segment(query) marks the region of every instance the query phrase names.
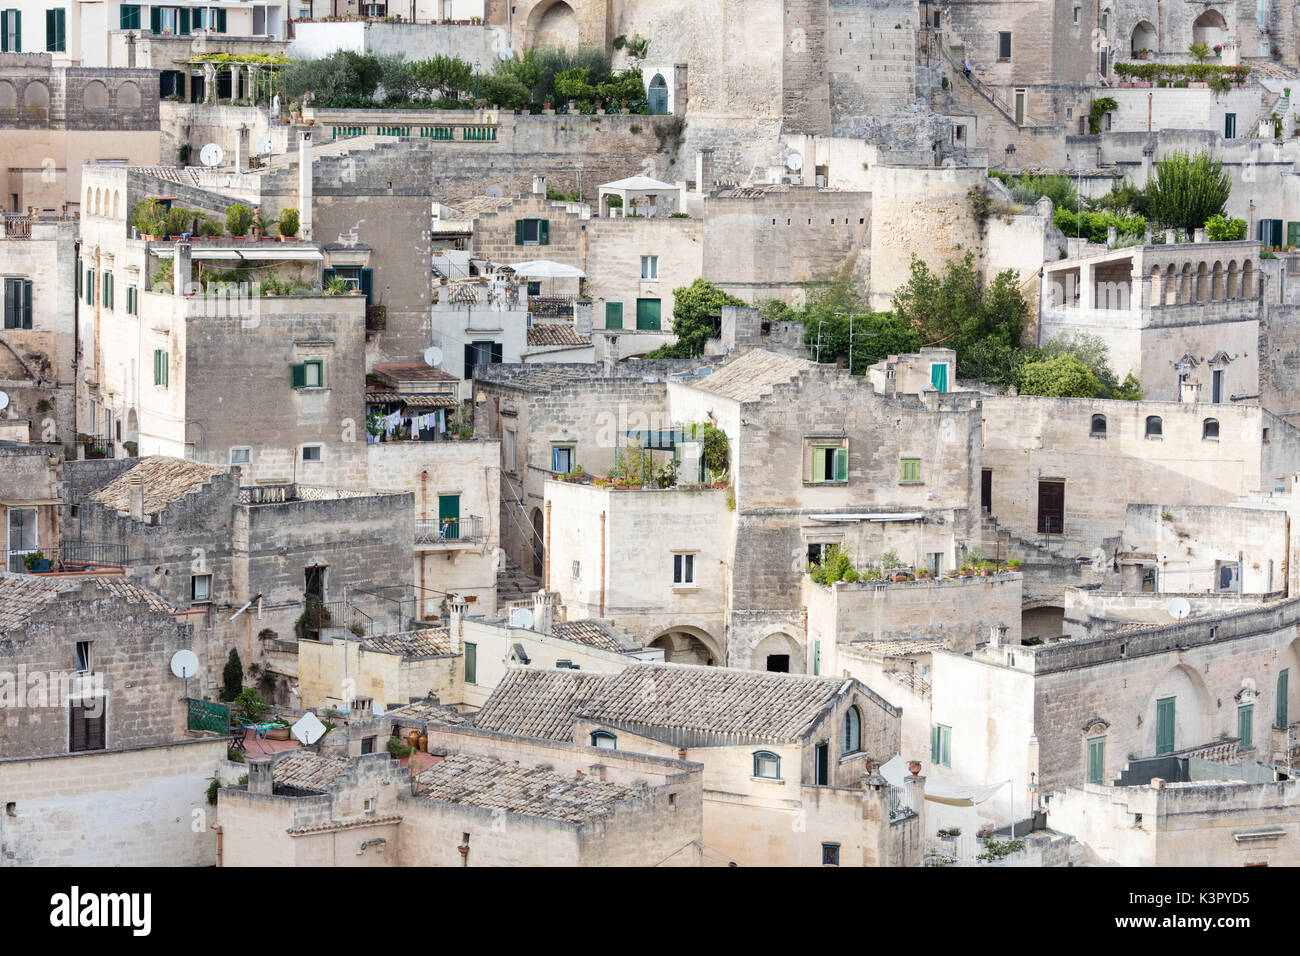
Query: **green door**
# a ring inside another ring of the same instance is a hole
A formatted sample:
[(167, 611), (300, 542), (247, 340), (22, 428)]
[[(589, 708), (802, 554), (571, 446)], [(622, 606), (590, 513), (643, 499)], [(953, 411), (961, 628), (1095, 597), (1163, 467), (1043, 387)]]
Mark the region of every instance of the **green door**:
[(1277, 682), (1276, 725), (1279, 728), (1286, 728), (1288, 724), (1288, 670), (1284, 669), (1279, 674)]
[(661, 330), (661, 299), (637, 299), (637, 330)]
[(1161, 755), (1174, 752), (1175, 746), (1175, 698), (1166, 698), (1157, 700), (1156, 754)]
[(439, 495), (439, 516), (441, 537), (446, 540), (453, 541), (459, 540), (459, 520), (460, 514), (459, 501), (460, 495)]
[(1225, 113), (1224, 132), (1225, 139), (1231, 139), (1236, 137), (1236, 113)]
[(947, 363), (935, 363), (931, 365), (931, 383), (937, 391), (945, 394), (947, 390), (948, 374), (948, 367)]
[(1087, 783), (1097, 785), (1104, 785), (1105, 763), (1105, 737), (1099, 737), (1087, 740)]
[(607, 302), (605, 312), (605, 329), (623, 329), (623, 302)]
[(1238, 732), (1239, 740), (1238, 747), (1242, 750), (1249, 750), (1253, 748), (1253, 705), (1245, 705), (1238, 708)]

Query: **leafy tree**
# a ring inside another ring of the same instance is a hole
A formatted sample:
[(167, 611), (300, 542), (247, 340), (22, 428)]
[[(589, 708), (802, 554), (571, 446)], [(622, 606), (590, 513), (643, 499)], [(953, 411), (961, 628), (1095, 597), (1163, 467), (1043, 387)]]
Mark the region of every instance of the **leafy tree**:
[(1100, 393), (1101, 387), (1094, 375), (1079, 359), (1070, 354), (1061, 354), (1056, 356), (1026, 363), (1020, 369), (1020, 394), (1056, 397), (1075, 397), (1096, 398)]
[(646, 98), (645, 88), (641, 69), (629, 69), (614, 75), (596, 85), (596, 89), (605, 109), (618, 109), (624, 103), (634, 110), (644, 105)]
[(554, 80), (555, 93), (561, 102), (577, 101), (580, 105), (588, 105), (593, 101), (596, 95), (596, 90), (588, 80), (588, 69), (584, 67), (575, 67), (556, 74)]
[(1245, 220), (1240, 218), (1226, 219), (1221, 215), (1215, 215), (1206, 220), (1205, 227), (1208, 238), (1212, 241), (1233, 241), (1245, 239), (1247, 232), (1247, 224)]
[(528, 106), (531, 98), (531, 91), (514, 76), (506, 74), (494, 74), (481, 77), (480, 97), (505, 109), (523, 109)]
[(673, 330), (677, 336), (677, 341), (648, 353), (650, 358), (690, 358), (702, 355), (707, 341), (714, 336), (714, 328), (709, 316), (720, 312), (723, 306), (747, 306), (744, 301), (721, 290), (708, 281), (701, 278), (695, 280), (690, 286), (674, 289)]
[(223, 701), (233, 701), (240, 694), (243, 684), (243, 670), (241, 661), (236, 649), (232, 648), (223, 670)]
[(852, 315), (836, 314), (824, 319), (808, 317), (804, 343), (812, 357), (820, 356), (820, 361), (827, 363), (850, 355), (851, 344), (851, 371), (855, 374), (865, 374), (871, 365), (892, 354), (914, 353), (923, 345), (920, 333), (903, 318), (889, 312), (866, 312)]
[(250, 687), (241, 691), (234, 699), (234, 710), (237, 716), (251, 723), (259, 722), (269, 706), (267, 702), (256, 689)]
[(464, 94), (470, 93), (474, 87), (474, 71), (472, 65), (458, 57), (442, 55), (438, 55), (430, 59), (419, 61), (413, 65), (413, 70), (419, 86), (431, 96), (435, 95), (445, 99), (458, 99)]
[(1167, 227), (1184, 229), (1189, 235), (1213, 216), (1222, 215), (1231, 191), (1230, 177), (1223, 169), (1223, 163), (1208, 152), (1202, 152), (1192, 156), (1185, 152), (1172, 152), (1158, 161), (1155, 176), (1147, 186), (1147, 199), (1151, 218)]

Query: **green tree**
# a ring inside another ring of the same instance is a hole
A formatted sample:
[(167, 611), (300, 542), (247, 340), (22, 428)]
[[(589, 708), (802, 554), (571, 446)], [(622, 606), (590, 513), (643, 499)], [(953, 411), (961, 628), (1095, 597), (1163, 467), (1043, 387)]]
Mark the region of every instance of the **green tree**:
[(922, 345), (922, 335), (903, 318), (890, 312), (865, 312), (853, 315), (835, 314), (828, 318), (808, 317), (804, 343), (811, 357), (827, 364), (849, 356), (851, 347), (851, 371), (855, 374), (865, 374), (871, 365), (892, 354), (915, 353)]
[(690, 358), (702, 355), (707, 341), (715, 335), (710, 315), (719, 313), (724, 305), (743, 306), (748, 305), (744, 301), (721, 290), (708, 281), (701, 278), (695, 280), (690, 286), (674, 289), (673, 330), (677, 337), (676, 342), (660, 347), (647, 355), (651, 358)]
[(561, 102), (577, 101), (581, 105), (588, 105), (596, 98), (596, 90), (588, 80), (588, 69), (584, 67), (574, 67), (556, 74), (554, 80), (555, 94)]
[(1078, 358), (1068, 353), (1025, 363), (1020, 370), (1020, 394), (1056, 397), (1075, 397), (1096, 398), (1100, 393), (1101, 387), (1094, 375)]
[(1230, 177), (1223, 169), (1223, 163), (1208, 152), (1202, 152), (1192, 156), (1185, 152), (1172, 152), (1158, 161), (1155, 176), (1147, 187), (1147, 204), (1152, 219), (1170, 228), (1180, 228), (1190, 234), (1213, 216), (1222, 215), (1231, 191)]
[(1233, 241), (1245, 239), (1247, 232), (1247, 224), (1245, 220), (1239, 218), (1227, 219), (1221, 215), (1215, 215), (1206, 220), (1205, 227), (1208, 238), (1212, 241)]
[(233, 701), (240, 693), (243, 686), (243, 670), (241, 661), (236, 649), (232, 648), (223, 670), (223, 701)]

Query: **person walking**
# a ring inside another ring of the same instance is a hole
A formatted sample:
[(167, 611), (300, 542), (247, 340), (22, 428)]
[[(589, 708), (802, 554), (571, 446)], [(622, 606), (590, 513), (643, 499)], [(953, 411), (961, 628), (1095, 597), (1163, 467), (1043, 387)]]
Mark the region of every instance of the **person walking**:
[(962, 68), (963, 73), (966, 79), (970, 81), (971, 75), (971, 66), (968, 59), (964, 58)]

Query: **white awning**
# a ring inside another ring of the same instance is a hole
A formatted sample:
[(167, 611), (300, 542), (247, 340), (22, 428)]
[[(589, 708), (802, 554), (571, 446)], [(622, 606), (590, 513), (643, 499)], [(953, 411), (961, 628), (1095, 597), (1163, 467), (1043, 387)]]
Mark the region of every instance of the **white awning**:
[[(192, 247), (191, 258), (195, 260), (220, 261), (322, 261), (324, 257), (320, 250), (313, 248), (260, 248), (236, 249), (229, 248), (219, 249), (205, 249), (197, 245)], [(160, 248), (153, 251), (159, 259), (171, 259), (175, 253), (173, 248)]]
[(987, 801), (1000, 789), (1011, 782), (1010, 780), (1000, 782), (996, 784), (980, 786), (947, 785), (927, 780), (925, 786), (925, 800), (952, 806), (970, 807)]
[(869, 521), (870, 522), (888, 522), (921, 520), (925, 513), (919, 512), (913, 513), (847, 513), (810, 515), (809, 518), (816, 521), (840, 523)]
[(549, 278), (584, 278), (586, 273), (575, 267), (561, 263), (548, 260), (533, 260), (509, 265), (516, 275), (534, 279)]

